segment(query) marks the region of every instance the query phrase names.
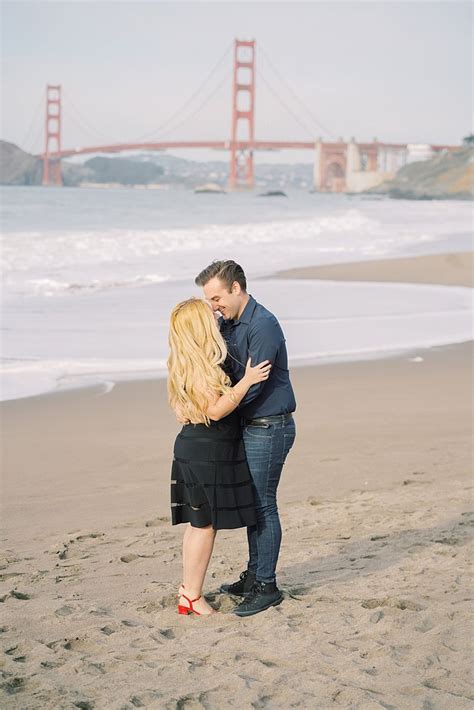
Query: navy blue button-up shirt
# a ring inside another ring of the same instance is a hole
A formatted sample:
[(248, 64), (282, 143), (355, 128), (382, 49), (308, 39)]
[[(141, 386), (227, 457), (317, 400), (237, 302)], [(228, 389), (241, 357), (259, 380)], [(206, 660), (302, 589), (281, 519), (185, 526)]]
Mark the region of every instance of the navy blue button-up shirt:
[(293, 412), (297, 406), (289, 375), (287, 350), (284, 335), (277, 318), (251, 296), (240, 318), (235, 320), (220, 319), (220, 328), (228, 349), (228, 355), (224, 367), (234, 384), (244, 376), (246, 363), (250, 356), (252, 367), (268, 359), (273, 365), (268, 379), (251, 387), (239, 406), (240, 413), (246, 418), (256, 418)]

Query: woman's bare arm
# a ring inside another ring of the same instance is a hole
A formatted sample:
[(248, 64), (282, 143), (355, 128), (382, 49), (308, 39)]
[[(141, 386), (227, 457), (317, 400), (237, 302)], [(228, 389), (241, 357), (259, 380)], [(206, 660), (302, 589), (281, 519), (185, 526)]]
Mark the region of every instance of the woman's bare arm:
[(207, 414), (211, 420), (218, 421), (226, 416), (236, 409), (252, 385), (268, 379), (270, 373), (271, 365), (268, 360), (261, 363), (255, 367), (251, 367), (251, 361), (249, 357), (244, 377), (227, 393), (216, 399), (216, 401), (210, 404), (207, 410)]

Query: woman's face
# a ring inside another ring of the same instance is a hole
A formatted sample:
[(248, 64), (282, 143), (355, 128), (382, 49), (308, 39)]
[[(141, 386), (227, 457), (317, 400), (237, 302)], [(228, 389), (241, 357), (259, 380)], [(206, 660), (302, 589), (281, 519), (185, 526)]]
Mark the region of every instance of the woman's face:
[(222, 316), (222, 315), (218, 310), (214, 310), (213, 306), (210, 300), (204, 298), (204, 302), (207, 304), (211, 311), (215, 320), (215, 321), (217, 325), (219, 321)]

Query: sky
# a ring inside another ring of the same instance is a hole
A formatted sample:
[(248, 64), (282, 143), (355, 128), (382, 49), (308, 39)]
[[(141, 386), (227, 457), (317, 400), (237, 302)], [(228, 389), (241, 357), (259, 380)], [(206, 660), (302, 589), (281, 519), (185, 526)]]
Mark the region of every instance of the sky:
[[(161, 140), (228, 140), (231, 134), (232, 48), (234, 38), (256, 40), (256, 139), (310, 141), (320, 136), (325, 140), (350, 139), (392, 142), (458, 144), (472, 129), (472, 3), (447, 0), (440, 2), (395, 1), (265, 2), (221, 1), (213, 2), (83, 0), (2, 0), (2, 104), (1, 137), (31, 152), (42, 152), (44, 145), (45, 84), (62, 84), (63, 98), (62, 148), (152, 139)], [(259, 162), (310, 162), (313, 156), (300, 150), (258, 154)], [(186, 150), (173, 153), (195, 160), (227, 159), (226, 152)]]

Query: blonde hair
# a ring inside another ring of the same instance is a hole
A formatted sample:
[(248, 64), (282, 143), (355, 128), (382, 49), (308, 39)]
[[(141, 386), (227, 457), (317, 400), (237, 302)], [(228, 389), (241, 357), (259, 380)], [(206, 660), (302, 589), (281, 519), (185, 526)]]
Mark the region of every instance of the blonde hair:
[(223, 394), (230, 391), (231, 381), (220, 366), (226, 358), (227, 350), (224, 340), (218, 329), (212, 310), (206, 302), (197, 298), (191, 298), (176, 305), (170, 316), (168, 371), (168, 398), (172, 408), (193, 423), (202, 423), (209, 426), (210, 422), (207, 412), (209, 404)]

